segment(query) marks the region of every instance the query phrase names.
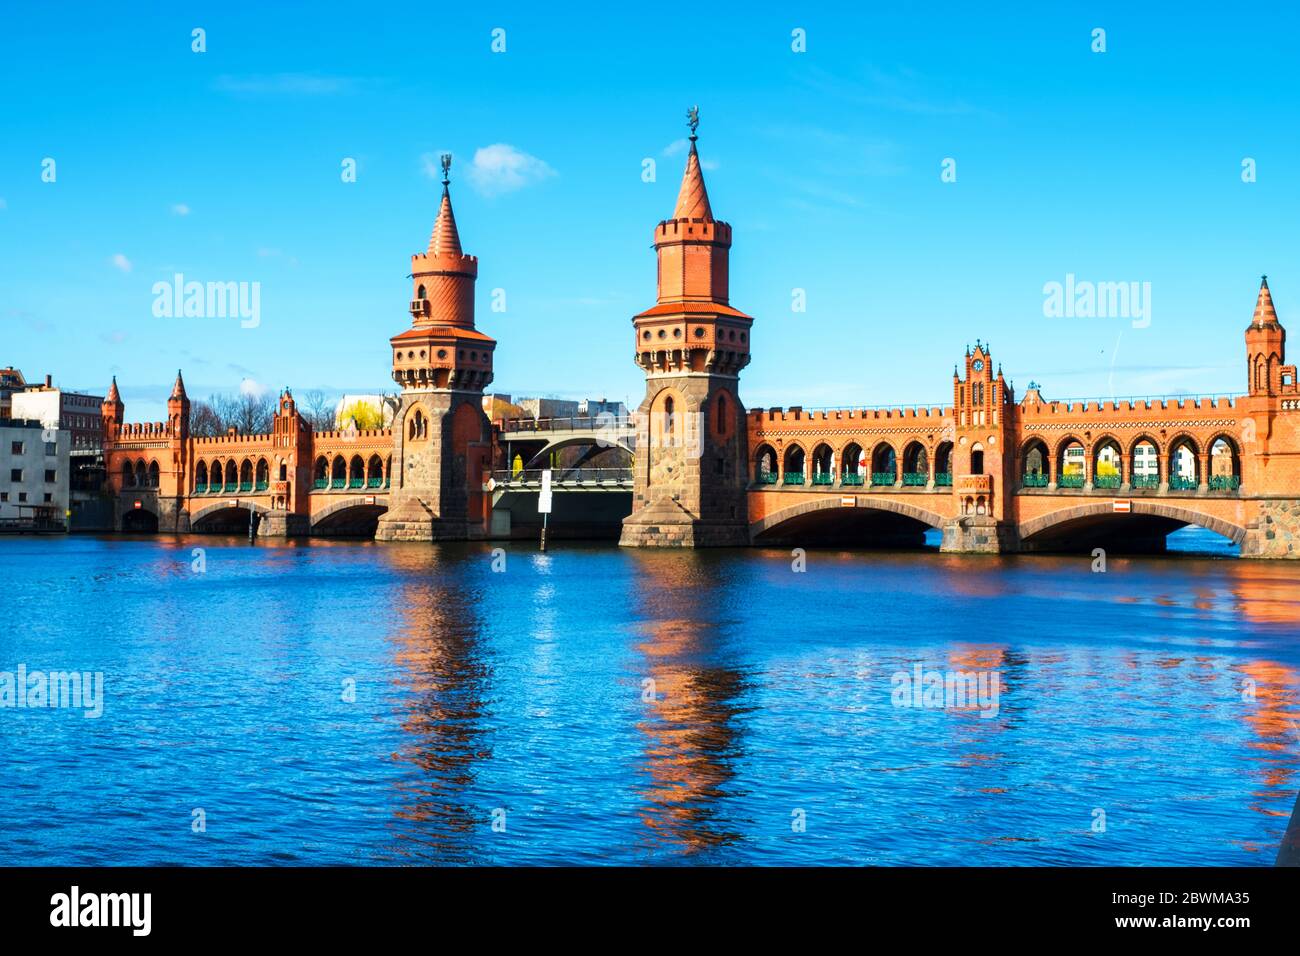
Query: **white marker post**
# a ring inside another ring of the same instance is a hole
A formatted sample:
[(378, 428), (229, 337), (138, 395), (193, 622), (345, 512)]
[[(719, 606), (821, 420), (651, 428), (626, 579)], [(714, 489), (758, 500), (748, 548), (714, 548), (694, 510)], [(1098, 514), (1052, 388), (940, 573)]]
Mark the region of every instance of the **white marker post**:
[(543, 524), (541, 533), (540, 550), (545, 553), (548, 520), (552, 505), (551, 479), (552, 475), (551, 469), (542, 469), (542, 480), (538, 503), (538, 511), (543, 517)]

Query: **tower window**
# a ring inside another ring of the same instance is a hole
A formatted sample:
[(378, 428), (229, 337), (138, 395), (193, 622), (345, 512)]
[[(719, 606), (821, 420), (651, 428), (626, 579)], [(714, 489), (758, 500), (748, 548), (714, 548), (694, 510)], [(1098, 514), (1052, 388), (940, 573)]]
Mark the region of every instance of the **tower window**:
[(424, 285), (419, 285), (417, 292), (417, 299), (422, 300), (426, 298), (426, 289)]

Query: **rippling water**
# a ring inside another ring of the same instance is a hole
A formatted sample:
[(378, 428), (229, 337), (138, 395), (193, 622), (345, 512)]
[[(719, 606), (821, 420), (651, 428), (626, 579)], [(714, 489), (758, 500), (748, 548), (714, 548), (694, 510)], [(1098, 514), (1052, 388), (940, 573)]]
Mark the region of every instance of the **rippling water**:
[[(1297, 775), (1300, 565), (1197, 558), (1110, 560), (1106, 573), (1091, 573), (1092, 558), (1000, 558), (810, 551), (802, 574), (787, 551), (672, 553), (564, 543), (545, 556), (520, 543), (505, 547), (505, 571), (493, 571), (492, 545), (442, 546), (331, 542), (272, 544), (208, 537), (0, 539), (4, 618), (0, 669), (103, 671), (106, 702), (99, 720), (68, 710), (0, 709), (0, 864), (674, 863), (843, 864), (1271, 864), (1300, 785)], [(894, 674), (927, 671), (996, 674), (1001, 690), (993, 717), (971, 708), (897, 707)], [(196, 573), (192, 548), (205, 548), (206, 571)], [(193, 833), (194, 810), (204, 811), (207, 832)]]

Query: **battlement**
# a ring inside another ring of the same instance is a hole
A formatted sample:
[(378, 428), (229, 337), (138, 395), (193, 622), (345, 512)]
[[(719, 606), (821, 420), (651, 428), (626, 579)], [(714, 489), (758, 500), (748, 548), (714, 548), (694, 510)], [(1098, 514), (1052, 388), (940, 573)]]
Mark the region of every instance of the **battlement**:
[(260, 444), (264, 443), (270, 445), (273, 441), (273, 435), (269, 433), (259, 433), (255, 434), (239, 434), (192, 438), (195, 447), (209, 447)]
[[(478, 256), (468, 254), (450, 255), (424, 252), (411, 255), (413, 273), (418, 271), (415, 267), (419, 265), (426, 265), (430, 267), (425, 271), (445, 271), (477, 274)], [(439, 270), (440, 263), (443, 268)]]
[(879, 420), (919, 420), (934, 421), (953, 416), (953, 408), (944, 406), (902, 406), (868, 409), (805, 409), (801, 406), (793, 406), (788, 409), (781, 408), (751, 409), (748, 414), (752, 422), (759, 425), (768, 422), (812, 423), (874, 421)]
[(147, 438), (170, 437), (170, 431), (166, 422), (146, 422), (144, 423), (123, 423), (119, 435), (119, 441), (134, 438)]
[(339, 430), (321, 431), (313, 432), (313, 443), (336, 441), (347, 443), (372, 440), (391, 442), (392, 438), (392, 429), (387, 427), (382, 429), (360, 429), (355, 431)]
[(1235, 410), (1237, 396), (1163, 396), (1141, 397), (1113, 400), (1062, 400), (1047, 402), (1022, 401), (1017, 407), (1023, 420), (1031, 420), (1078, 415), (1107, 413), (1118, 414), (1134, 413), (1145, 416), (1152, 412), (1167, 413), (1182, 413), (1217, 411), (1223, 412)]
[(732, 229), (728, 223), (700, 218), (676, 219), (663, 220), (655, 228), (655, 242), (684, 241), (731, 243)]

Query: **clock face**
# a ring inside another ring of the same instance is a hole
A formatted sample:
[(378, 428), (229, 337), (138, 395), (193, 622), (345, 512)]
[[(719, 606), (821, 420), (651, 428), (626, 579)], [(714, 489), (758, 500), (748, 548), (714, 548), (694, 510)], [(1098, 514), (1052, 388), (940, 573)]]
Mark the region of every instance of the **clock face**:
[(984, 364), (981, 359), (976, 359), (972, 364), (973, 370), (978, 372), (983, 370)]

